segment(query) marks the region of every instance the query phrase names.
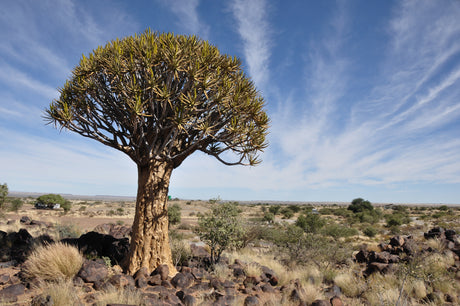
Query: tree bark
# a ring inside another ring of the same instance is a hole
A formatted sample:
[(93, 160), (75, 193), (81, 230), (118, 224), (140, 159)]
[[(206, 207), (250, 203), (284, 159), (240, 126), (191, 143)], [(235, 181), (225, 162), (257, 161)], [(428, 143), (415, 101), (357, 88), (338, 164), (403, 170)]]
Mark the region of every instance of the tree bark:
[(150, 273), (160, 265), (167, 264), (171, 275), (176, 271), (172, 261), (171, 251), (169, 243), (168, 225), (167, 201), (170, 178), (173, 169), (172, 165), (162, 162), (154, 161), (144, 166), (138, 165), (138, 189), (136, 203), (136, 210), (133, 224), (129, 255), (124, 262), (124, 268), (128, 274), (132, 275), (142, 267), (147, 267)]

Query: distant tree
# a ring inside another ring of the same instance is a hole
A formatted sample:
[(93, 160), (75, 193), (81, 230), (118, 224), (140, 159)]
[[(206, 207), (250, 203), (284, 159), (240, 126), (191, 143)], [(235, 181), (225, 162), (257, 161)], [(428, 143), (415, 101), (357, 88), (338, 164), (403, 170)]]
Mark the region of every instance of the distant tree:
[(362, 212), (368, 210), (366, 211), (371, 211), (374, 209), (371, 203), (371, 202), (368, 201), (361, 198), (355, 198), (357, 199), (353, 199), (351, 203), (348, 207), (348, 210), (350, 210), (354, 213)]
[(71, 202), (69, 200), (65, 200), (63, 204), (61, 204), (61, 208), (63, 208), (64, 212), (64, 214), (66, 214), (70, 211), (71, 207)]
[(275, 219), (275, 215), (273, 213), (269, 212), (265, 212), (263, 217), (263, 221), (265, 221), (269, 223), (273, 223)]
[(2, 209), (6, 198), (8, 194), (8, 185), (5, 183), (0, 185), (0, 209)]
[(222, 204), (217, 204), (212, 208), (210, 212), (200, 216), (198, 222), (199, 227), (198, 232), (200, 239), (210, 247), (211, 251), (211, 262), (215, 263), (219, 262), (222, 252), (231, 247), (237, 246), (243, 240), (244, 234), (240, 216), (239, 218), (240, 211), (235, 203), (224, 203)]
[(65, 210), (64, 206), (66, 206), (66, 204), (67, 200), (62, 197), (61, 195), (57, 194), (47, 194), (41, 196), (37, 198), (36, 203), (36, 207), (42, 207), (53, 208), (54, 204), (59, 204)]
[[(201, 151), (215, 158), (226, 165), (255, 165), (260, 162), (258, 155), (267, 145), (265, 138), (269, 121), (264, 109), (264, 101), (252, 82), (244, 73), (239, 59), (220, 53), (216, 47), (194, 36), (153, 33), (149, 30), (142, 34), (110, 42), (106, 46), (95, 49), (88, 57), (83, 56), (78, 66), (73, 70), (71, 79), (60, 89), (60, 98), (52, 102), (46, 112), (48, 122), (95, 140), (126, 153), (138, 166), (138, 190), (129, 255), (123, 265), (127, 273), (133, 274), (142, 267), (146, 267), (151, 271), (161, 264), (167, 264), (171, 271), (175, 270), (171, 255), (168, 233), (167, 201), (169, 184), (172, 171), (194, 152)], [(236, 153), (236, 159), (231, 162), (229, 152)]]

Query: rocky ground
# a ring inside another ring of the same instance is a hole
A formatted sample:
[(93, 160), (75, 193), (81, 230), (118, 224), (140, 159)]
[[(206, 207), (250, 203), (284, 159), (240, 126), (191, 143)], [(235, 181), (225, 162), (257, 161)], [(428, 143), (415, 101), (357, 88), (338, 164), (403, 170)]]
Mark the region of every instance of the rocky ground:
[[(260, 275), (249, 275), (247, 267), (255, 264), (238, 260), (230, 262), (224, 257), (222, 261), (229, 274), (218, 276), (210, 272), (209, 255), (204, 247), (195, 245), (191, 246), (192, 256), (183, 266), (178, 266), (178, 274), (172, 275), (166, 266), (161, 266), (151, 273), (142, 268), (133, 276), (123, 274), (118, 264), (128, 252), (130, 228), (126, 226), (111, 224), (104, 224), (78, 238), (62, 239), (63, 242), (77, 246), (86, 258), (82, 267), (72, 281), (79, 298), (79, 305), (96, 305), (100, 293), (109, 288), (139, 292), (145, 305), (324, 305), (345, 305), (347, 300), (337, 285), (331, 284), (324, 291), (324, 299), (307, 304), (303, 297), (305, 289), (297, 279), (281, 286), (275, 272), (269, 267), (259, 265)], [(29, 229), (36, 227), (48, 228), (53, 226), (24, 216), (20, 219), (21, 229), (16, 232), (8, 232), (0, 231), (0, 305), (54, 305), (51, 297), (41, 291), (41, 280), (26, 278), (22, 265), (33, 248), (41, 244), (54, 242), (52, 238), (45, 234), (34, 237), (29, 234)], [(378, 250), (369, 250), (364, 246), (355, 256), (354, 260), (360, 264), (362, 276), (368, 277), (374, 273), (386, 274), (392, 272), (396, 266), (438, 252), (427, 244), (421, 244), (410, 236), (394, 236), (388, 241), (380, 244)], [(436, 227), (425, 233), (425, 240), (436, 239), (453, 257), (453, 262), (442, 268), (456, 274), (456, 279), (460, 281), (460, 244), (456, 232)], [(449, 305), (458, 305), (459, 293), (441, 297)], [(430, 293), (425, 299), (425, 303), (436, 303), (438, 293)]]

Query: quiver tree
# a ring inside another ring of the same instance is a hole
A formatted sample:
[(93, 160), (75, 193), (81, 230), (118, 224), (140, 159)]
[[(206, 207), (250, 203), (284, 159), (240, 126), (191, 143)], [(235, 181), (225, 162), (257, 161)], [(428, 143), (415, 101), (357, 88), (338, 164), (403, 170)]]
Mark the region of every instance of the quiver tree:
[(166, 264), (174, 271), (169, 245), (167, 211), (167, 197), (171, 172), (195, 151), (201, 151), (216, 158), (226, 165), (254, 165), (259, 162), (258, 153), (266, 147), (266, 137), (269, 120), (264, 110), (264, 101), (249, 78), (243, 73), (240, 61), (236, 58), (220, 53), (216, 47), (194, 36), (154, 33), (148, 30), (142, 34), (113, 41), (103, 47), (99, 47), (88, 56), (83, 56), (71, 77), (60, 90), (60, 98), (53, 101), (46, 111), (45, 118), (56, 126), (75, 132), (85, 137), (91, 138), (125, 153), (138, 165), (138, 186), (135, 215), (129, 255), (124, 264), (126, 272), (132, 274), (142, 267), (147, 267), (150, 271), (161, 264)]

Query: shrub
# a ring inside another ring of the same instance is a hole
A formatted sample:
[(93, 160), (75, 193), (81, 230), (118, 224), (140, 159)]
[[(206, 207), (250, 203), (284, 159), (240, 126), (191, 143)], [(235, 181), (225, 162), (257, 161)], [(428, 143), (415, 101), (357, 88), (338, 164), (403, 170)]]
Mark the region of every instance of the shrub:
[(371, 202), (368, 201), (361, 198), (355, 198), (357, 199), (353, 199), (350, 205), (348, 206), (348, 210), (350, 210), (354, 213), (362, 212), (366, 210), (370, 211), (374, 209), (371, 203)]
[(63, 207), (64, 213), (65, 214), (66, 214), (70, 211), (71, 207), (71, 202), (67, 200), (62, 204), (61, 205), (62, 209)]
[(0, 184), (0, 209), (2, 209), (7, 195), (8, 195), (8, 186), (5, 182), (4, 184)]
[(172, 256), (173, 263), (177, 266), (181, 266), (187, 263), (187, 262), (192, 256), (190, 245), (184, 241), (179, 239), (171, 239), (170, 241), (170, 245)]
[(358, 234), (358, 231), (354, 228), (342, 226), (338, 224), (331, 224), (326, 226), (322, 229), (322, 233), (325, 235), (335, 238), (348, 237), (353, 236)]
[(11, 211), (18, 212), (18, 211), (23, 205), (23, 201), (20, 199), (15, 199), (11, 201)]
[(280, 212), (283, 216), (283, 219), (289, 219), (293, 217), (294, 215), (294, 213), (288, 208), (286, 207), (282, 209), (281, 208)]
[(212, 207), (211, 211), (199, 217), (198, 224), (198, 232), (200, 239), (210, 247), (211, 251), (211, 262), (215, 263), (219, 262), (221, 255), (224, 250), (232, 247), (236, 247), (241, 243), (244, 233), (239, 215), (240, 211), (236, 203), (223, 203)]
[(273, 223), (275, 218), (275, 215), (274, 214), (269, 212), (265, 212), (263, 219), (263, 221), (270, 223)]
[(83, 263), (83, 258), (79, 251), (76, 247), (68, 245), (59, 242), (54, 244), (44, 245), (37, 247), (31, 254), (24, 265), (26, 275), (39, 278), (45, 280), (50, 280), (71, 279), (78, 273)]
[(271, 213), (276, 216), (279, 212), (281, 208), (281, 206), (279, 205), (271, 205), (268, 209), (270, 213)]
[(449, 210), (448, 206), (444, 205), (440, 206), (438, 209), (441, 211), (448, 211)]
[(173, 225), (178, 224), (181, 222), (181, 208), (178, 204), (174, 204), (168, 207), (168, 221), (169, 225)]
[(73, 224), (68, 224), (64, 225), (58, 224), (55, 228), (59, 239), (70, 238), (76, 238), (80, 237), (81, 233), (80, 229), (75, 225)]
[(375, 237), (378, 232), (378, 230), (371, 226), (366, 227), (363, 231), (364, 235), (368, 236), (369, 237)]
[(298, 205), (296, 205), (292, 204), (287, 207), (287, 208), (291, 210), (294, 213), (296, 213), (300, 211), (301, 209), (302, 208)]
[(305, 232), (310, 233), (316, 233), (325, 225), (326, 221), (318, 215), (316, 214), (309, 214), (305, 215), (302, 215), (297, 218), (295, 225), (303, 229)]

